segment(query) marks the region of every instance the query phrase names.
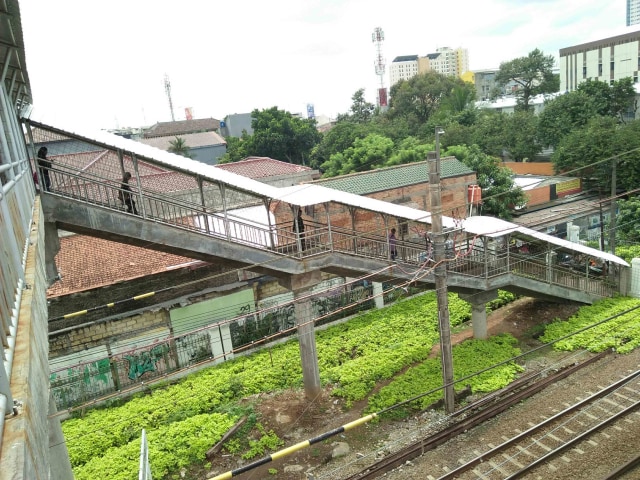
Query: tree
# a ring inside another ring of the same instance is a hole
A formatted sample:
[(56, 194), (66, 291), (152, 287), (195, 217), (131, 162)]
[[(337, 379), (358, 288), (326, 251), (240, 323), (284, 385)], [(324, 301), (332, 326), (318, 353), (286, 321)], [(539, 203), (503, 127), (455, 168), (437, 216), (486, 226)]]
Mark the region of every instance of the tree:
[(372, 133), (378, 130), (371, 122), (364, 124), (358, 124), (347, 120), (337, 121), (335, 126), (322, 135), (321, 141), (316, 145), (311, 154), (311, 159), (310, 164), (313, 168), (317, 168), (325, 162), (329, 160), (332, 155), (342, 152), (353, 145), (354, 141), (359, 138), (363, 138)]
[(245, 140), (247, 139), (247, 134), (244, 130), (242, 138), (232, 137), (225, 137), (226, 145), (226, 153), (218, 161), (219, 164), (221, 164), (239, 161), (247, 157)]
[(445, 98), (450, 95), (455, 86), (464, 86), (464, 82), (458, 78), (442, 75), (436, 72), (431, 71), (413, 77), (408, 80), (401, 80), (391, 87), (391, 100), (388, 115), (392, 117), (404, 117), (418, 126), (425, 124), (434, 112), (438, 109)]
[(321, 165), (325, 177), (329, 177), (351, 173), (371, 170), (385, 165), (392, 153), (394, 145), (392, 140), (379, 134), (371, 134), (362, 139), (356, 139), (352, 147), (350, 147), (343, 152), (332, 155), (329, 160)]
[(375, 109), (375, 105), (365, 100), (364, 95), (365, 90), (362, 88), (357, 90), (352, 97), (352, 105), (350, 108), (350, 114), (338, 116), (338, 121), (347, 120), (356, 123), (367, 123), (372, 119)]
[(317, 131), (315, 119), (302, 119), (295, 117), (289, 112), (280, 110), (276, 107), (260, 111), (256, 109), (252, 113), (252, 126), (254, 133), (246, 138), (244, 147), (247, 155), (264, 156), (301, 165), (307, 165), (312, 149), (321, 141), (321, 134)]
[(537, 141), (537, 135), (538, 118), (533, 112), (524, 110), (506, 115), (505, 119), (504, 142), (504, 146), (508, 151), (513, 161), (520, 162), (528, 159), (531, 160), (542, 150)]
[(415, 137), (407, 137), (397, 146), (394, 152), (384, 166), (390, 166), (418, 162), (426, 160), (429, 152), (434, 150), (434, 144), (426, 144)]
[(454, 156), (476, 172), (478, 183), (482, 190), (482, 213), (509, 220), (512, 215), (512, 207), (523, 204), (527, 199), (521, 188), (515, 185), (511, 171), (505, 167), (501, 166), (498, 158), (484, 154), (476, 144), (470, 147), (464, 146), (456, 146), (447, 148), (444, 154)]
[(192, 155), (190, 153), (190, 149), (186, 143), (184, 138), (176, 136), (174, 140), (170, 141), (168, 151), (175, 154), (183, 156), (188, 158), (192, 158)]
[(482, 152), (492, 156), (503, 158), (505, 146), (505, 134), (507, 119), (507, 115), (501, 112), (491, 111), (483, 111), (476, 123), (471, 136), (472, 141), (469, 145), (474, 144), (479, 146)]
[(496, 76), (496, 82), (500, 85), (505, 86), (512, 81), (516, 83), (520, 87), (515, 91), (518, 98), (518, 104), (526, 111), (529, 107), (530, 98), (538, 94), (558, 92), (559, 87), (559, 79), (552, 72), (555, 62), (553, 55), (549, 55), (545, 56), (539, 49), (535, 49), (526, 56), (517, 58), (510, 61), (501, 63), (499, 70)]
[(618, 214), (616, 218), (616, 236), (621, 240), (632, 243), (640, 243), (640, 197), (634, 196), (626, 200), (620, 200), (618, 203)]
[(586, 187), (594, 188), (605, 192), (610, 190), (611, 168), (611, 162), (597, 163), (613, 156), (616, 150), (615, 142), (617, 122), (614, 118), (597, 116), (590, 121), (584, 127), (573, 130), (560, 141), (551, 158), (556, 173), (570, 172), (570, 176), (582, 177), (587, 180)]
[(636, 94), (632, 78), (624, 78), (613, 82), (612, 86), (606, 82), (590, 79), (578, 85), (577, 91), (582, 92), (589, 96), (596, 110), (597, 114), (604, 116), (611, 116), (616, 118), (622, 123), (626, 122), (628, 112), (631, 118), (635, 117), (635, 112), (637, 108)]
[(592, 96), (578, 88), (578, 90), (566, 93), (546, 102), (544, 110), (539, 114), (538, 131), (538, 139), (543, 146), (551, 146), (556, 148), (562, 139), (573, 130), (585, 126), (591, 119), (597, 115), (599, 110)]

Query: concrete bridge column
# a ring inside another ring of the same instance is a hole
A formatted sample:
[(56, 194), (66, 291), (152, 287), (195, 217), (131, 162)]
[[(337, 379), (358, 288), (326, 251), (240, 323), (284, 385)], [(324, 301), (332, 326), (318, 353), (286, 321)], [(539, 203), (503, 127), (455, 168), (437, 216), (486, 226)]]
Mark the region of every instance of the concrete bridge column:
[(44, 225), (45, 267), (47, 284), (51, 286), (54, 282), (58, 280), (59, 274), (55, 261), (55, 257), (60, 249), (60, 244), (57, 227), (55, 222), (45, 222)]
[(294, 308), (299, 344), (305, 394), (308, 400), (316, 399), (321, 390), (314, 324), (310, 298), (305, 298), (310, 292), (311, 287), (321, 282), (321, 271), (314, 271), (309, 273), (291, 275), (285, 279), (279, 279), (279, 283), (284, 287), (292, 291), (294, 295)]
[(384, 308), (383, 285), (381, 282), (372, 282), (373, 289), (372, 293), (373, 295), (376, 308), (381, 309), (379, 308)]
[(484, 339), (488, 338), (486, 303), (497, 298), (497, 290), (490, 291), (480, 291), (469, 294), (459, 294), (459, 297), (463, 300), (471, 304), (472, 308), (472, 318), (473, 336), (477, 339)]

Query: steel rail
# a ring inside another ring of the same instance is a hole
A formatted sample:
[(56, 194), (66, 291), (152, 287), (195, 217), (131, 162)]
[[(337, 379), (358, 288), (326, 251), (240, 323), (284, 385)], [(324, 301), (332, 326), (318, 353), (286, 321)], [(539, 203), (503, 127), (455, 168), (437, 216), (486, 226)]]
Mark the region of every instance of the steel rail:
[[(614, 383), (579, 402), (550, 417), (495, 447), (485, 452), (466, 463), (438, 478), (438, 480), (447, 480), (455, 478), (461, 474), (512, 446), (536, 432), (548, 426), (569, 414), (577, 411), (598, 399), (620, 388), (631, 380), (639, 376), (640, 372), (636, 372)], [(562, 452), (567, 448), (593, 433), (620, 416), (620, 413), (624, 412), (628, 413), (628, 409), (626, 409), (604, 421), (539, 458), (504, 480), (517, 478), (536, 466), (545, 461)], [(640, 401), (628, 408), (635, 409), (640, 405)]]
[[(492, 418), (525, 399), (543, 390), (548, 386), (571, 375), (583, 368), (603, 358), (610, 352), (605, 351), (583, 362), (569, 366), (544, 379), (528, 385), (520, 383), (515, 383), (503, 390), (499, 398), (492, 396), (491, 400), (495, 400), (494, 404), (480, 410), (468, 418), (463, 419), (448, 427), (426, 438), (420, 440), (346, 478), (343, 480), (359, 480), (375, 478), (402, 465), (407, 461), (418, 457), (428, 451), (432, 450), (445, 443), (454, 437)], [(482, 407), (486, 404), (486, 400), (482, 399), (465, 408), (466, 411)]]

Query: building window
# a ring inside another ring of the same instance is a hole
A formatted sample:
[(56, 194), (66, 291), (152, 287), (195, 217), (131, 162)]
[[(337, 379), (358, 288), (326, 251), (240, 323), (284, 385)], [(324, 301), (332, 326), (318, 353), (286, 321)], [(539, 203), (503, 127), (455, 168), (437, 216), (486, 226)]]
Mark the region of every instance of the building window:
[(613, 72), (614, 70), (614, 63), (612, 60), (610, 63), (610, 71)]
[(602, 76), (602, 64), (599, 64), (598, 67), (598, 76)]
[(638, 83), (638, 76), (636, 75), (634, 75), (633, 80), (634, 83)]
[(583, 78), (586, 78), (587, 72), (587, 67), (585, 66), (583, 66)]

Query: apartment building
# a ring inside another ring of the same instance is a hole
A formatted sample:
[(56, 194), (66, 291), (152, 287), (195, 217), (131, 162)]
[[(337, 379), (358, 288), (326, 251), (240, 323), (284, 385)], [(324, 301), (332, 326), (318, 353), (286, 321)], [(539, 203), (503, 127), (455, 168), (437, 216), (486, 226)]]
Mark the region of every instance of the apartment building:
[(626, 25), (629, 26), (633, 25), (640, 24), (640, 0), (626, 0)]
[(460, 48), (454, 49), (447, 47), (437, 49), (435, 53), (431, 53), (424, 56), (413, 55), (399, 56), (394, 59), (390, 66), (390, 85), (393, 85), (402, 79), (407, 80), (416, 75), (430, 71), (434, 71), (444, 75), (460, 77), (469, 70), (469, 61), (467, 49)]
[(589, 79), (602, 81), (610, 83), (625, 78), (633, 78), (634, 83), (638, 83), (638, 72), (640, 68), (640, 31), (637, 31), (561, 49), (559, 53), (560, 79), (560, 91), (574, 91), (580, 83)]
[(405, 56), (397, 56), (392, 62), (390, 66), (390, 85), (393, 85), (402, 79), (407, 80), (419, 73), (419, 59), (418, 55), (407, 55)]

